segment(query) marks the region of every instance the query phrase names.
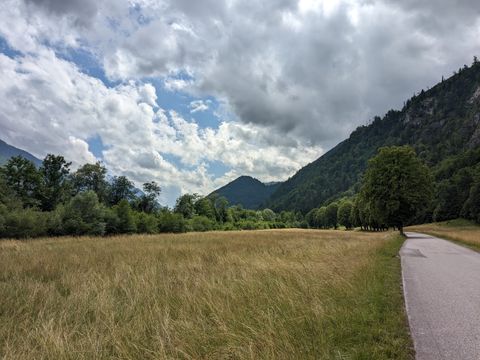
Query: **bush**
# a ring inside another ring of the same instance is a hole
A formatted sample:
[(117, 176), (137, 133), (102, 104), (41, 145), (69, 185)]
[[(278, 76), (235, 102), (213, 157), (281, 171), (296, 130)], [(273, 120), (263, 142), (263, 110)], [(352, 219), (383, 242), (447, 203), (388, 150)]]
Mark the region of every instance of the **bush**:
[(11, 210), (0, 215), (0, 237), (17, 238), (29, 238), (47, 235), (46, 226), (46, 214), (32, 209), (14, 209), (16, 210)]
[(118, 224), (118, 232), (124, 234), (130, 234), (136, 232), (136, 225), (135, 220), (132, 209), (131, 209), (130, 205), (127, 200), (123, 199), (119, 203), (115, 208), (116, 213), (119, 221)]
[(46, 213), (46, 231), (48, 235), (55, 236), (59, 236), (64, 234), (63, 226), (62, 225), (62, 221), (64, 214), (64, 209), (63, 205), (59, 205), (55, 210), (48, 213)]
[(156, 217), (154, 215), (145, 213), (144, 212), (140, 212), (135, 214), (135, 218), (136, 228), (138, 233), (142, 233), (151, 234), (158, 233), (158, 221)]
[(215, 228), (215, 222), (214, 222), (207, 217), (205, 216), (199, 216), (197, 215), (192, 217), (193, 218), (189, 220), (189, 224), (188, 224), (192, 231), (196, 231), (201, 232), (214, 230)]
[(120, 220), (117, 214), (116, 209), (112, 208), (106, 208), (104, 214), (104, 221), (106, 225), (105, 232), (105, 233), (110, 235), (114, 234), (118, 234), (120, 230), (119, 231)]
[(158, 216), (158, 227), (160, 232), (173, 233), (179, 233), (186, 232), (186, 223), (184, 218), (182, 214), (169, 212), (170, 211), (162, 211)]
[(238, 230), (238, 228), (231, 222), (227, 222), (222, 224), (221, 230), (226, 231), (231, 231)]
[(104, 221), (104, 209), (99, 203), (96, 193), (92, 191), (82, 192), (73, 197), (65, 207), (63, 219), (63, 230), (65, 234), (74, 235), (104, 235), (106, 225)]

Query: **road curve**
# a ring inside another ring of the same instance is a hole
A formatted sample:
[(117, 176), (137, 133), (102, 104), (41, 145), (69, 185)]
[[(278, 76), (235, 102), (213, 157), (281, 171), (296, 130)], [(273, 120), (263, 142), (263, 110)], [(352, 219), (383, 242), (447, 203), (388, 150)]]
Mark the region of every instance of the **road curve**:
[(407, 232), (408, 238), (400, 251), (404, 293), (410, 328), (415, 347), (417, 360), (480, 360), (480, 254), (471, 250), (448, 241), (431, 236), (417, 233)]

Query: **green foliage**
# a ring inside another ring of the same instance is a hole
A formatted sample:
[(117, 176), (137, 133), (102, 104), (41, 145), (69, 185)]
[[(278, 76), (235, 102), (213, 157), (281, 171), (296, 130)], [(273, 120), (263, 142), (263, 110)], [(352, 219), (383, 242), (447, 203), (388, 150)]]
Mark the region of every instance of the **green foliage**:
[(0, 168), (4, 180), (7, 186), (11, 189), (22, 204), (26, 207), (34, 207), (39, 204), (39, 200), (38, 200), (41, 181), (41, 176), (34, 164), (34, 163), (20, 156), (16, 156), (9, 159), (7, 163), (2, 167)]
[(188, 222), (189, 228), (193, 231), (197, 231), (201, 232), (214, 230), (215, 228), (215, 222), (209, 218), (205, 216), (201, 215), (194, 215)]
[(113, 206), (118, 204), (121, 200), (133, 201), (135, 197), (134, 186), (133, 182), (129, 180), (126, 176), (114, 176), (108, 188), (108, 203)]
[(100, 204), (97, 196), (95, 192), (91, 190), (77, 194), (65, 205), (62, 222), (63, 232), (70, 235), (102, 235), (105, 233), (104, 210)]
[(261, 215), (262, 219), (267, 222), (271, 222), (275, 221), (276, 217), (276, 215), (274, 211), (270, 209), (267, 208), (267, 209), (262, 210)]
[(195, 203), (198, 199), (200, 197), (196, 194), (184, 194), (177, 199), (176, 204), (174, 210), (174, 212), (180, 214), (186, 219), (190, 219), (195, 213)]
[(158, 219), (159, 227), (159, 231), (165, 233), (182, 233), (187, 231), (187, 227), (186, 222), (182, 214), (178, 213), (171, 212), (166, 210), (159, 212)]
[(130, 205), (126, 199), (122, 199), (119, 203), (115, 208), (117, 216), (119, 221), (118, 226), (118, 232), (122, 234), (128, 234), (135, 233), (136, 229), (136, 225), (134, 216)]
[(143, 212), (152, 213), (157, 210), (159, 205), (157, 199), (160, 194), (161, 190), (160, 186), (154, 181), (143, 184), (143, 190), (144, 194), (140, 198), (138, 202), (138, 209)]
[(338, 207), (337, 217), (338, 221), (339, 224), (345, 226), (346, 229), (350, 229), (353, 227), (352, 216), (353, 206), (353, 202), (349, 200), (345, 200), (341, 201)]
[(205, 197), (199, 199), (195, 202), (194, 207), (195, 213), (201, 216), (207, 217), (209, 219), (214, 220), (216, 219), (215, 208), (211, 198)]
[(480, 169), (478, 169), (471, 187), (466, 201), (462, 210), (462, 214), (465, 218), (470, 219), (480, 224)]
[(215, 210), (216, 218), (218, 222), (223, 223), (227, 222), (232, 221), (231, 213), (228, 210), (229, 204), (228, 200), (224, 197), (220, 196), (215, 196), (213, 202)]
[(99, 162), (95, 164), (86, 164), (82, 166), (73, 174), (72, 179), (74, 189), (76, 194), (82, 192), (91, 191), (95, 192), (100, 202), (105, 202), (107, 195), (108, 184), (106, 180), (107, 169)]
[(326, 207), (325, 218), (325, 224), (327, 228), (333, 228), (337, 229), (338, 223), (337, 215), (338, 211), (338, 205), (335, 203), (331, 203)]
[(0, 205), (0, 237), (7, 238), (29, 238), (47, 235), (46, 218), (46, 214), (31, 208), (24, 209), (20, 208), (12, 210), (7, 210), (5, 206)]
[(384, 224), (397, 227), (403, 232), (403, 226), (411, 221), (423, 211), (427, 209), (432, 196), (433, 179), (429, 169), (416, 155), (412, 147), (405, 146), (380, 148), (378, 155), (371, 159), (368, 166), (360, 194), (360, 199), (371, 216), (371, 220), (378, 224)]
[(159, 232), (158, 224), (158, 220), (156, 216), (155, 215), (141, 212), (140, 213), (136, 213), (135, 216), (136, 232), (139, 233), (150, 234), (154, 234)]
[(323, 206), (316, 210), (314, 219), (316, 227), (319, 228), (327, 228), (327, 218), (326, 214), (327, 208), (326, 206)]
[(63, 156), (59, 156), (48, 154), (43, 161), (39, 171), (41, 178), (40, 194), (41, 208), (45, 211), (51, 211), (55, 209), (57, 205), (66, 200), (69, 196), (70, 186), (68, 179), (70, 170), (69, 169), (71, 162), (66, 162)]

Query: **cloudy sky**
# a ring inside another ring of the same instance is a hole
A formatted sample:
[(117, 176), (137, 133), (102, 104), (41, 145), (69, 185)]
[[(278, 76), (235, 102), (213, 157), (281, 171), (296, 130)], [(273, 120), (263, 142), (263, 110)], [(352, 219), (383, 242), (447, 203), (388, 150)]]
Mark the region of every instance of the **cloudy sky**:
[(101, 159), (114, 175), (126, 175), (137, 183), (155, 180), (163, 187), (162, 203), (171, 205), (180, 192), (206, 193), (240, 175), (252, 175), (263, 181), (284, 180), (342, 140), (356, 127), (392, 108), (398, 108), (415, 92), (433, 85), (480, 53), (480, 1), (474, 0), (200, 0), (2, 0), (0, 15), (0, 138), (41, 158), (48, 153), (63, 154), (76, 165)]

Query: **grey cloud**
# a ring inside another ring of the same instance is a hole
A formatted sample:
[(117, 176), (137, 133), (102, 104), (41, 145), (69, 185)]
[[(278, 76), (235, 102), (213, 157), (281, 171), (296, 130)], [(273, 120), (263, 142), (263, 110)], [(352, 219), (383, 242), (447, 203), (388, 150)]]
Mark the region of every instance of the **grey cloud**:
[(59, 16), (72, 16), (74, 19), (76, 24), (84, 26), (88, 26), (96, 15), (98, 10), (97, 5), (98, 1), (92, 0), (23, 0), (28, 4), (34, 5), (46, 11)]
[[(436, 83), (440, 78), (469, 61), (479, 47), (478, 29), (480, 2), (468, 0), (447, 1), (399, 0), (338, 1), (338, 5), (329, 10), (303, 11), (295, 0), (265, 1), (164, 0), (159, 7), (149, 7), (149, 1), (138, 1), (139, 9), (149, 16), (150, 23), (127, 28), (126, 36), (105, 40), (88, 33), (89, 40), (98, 43), (99, 52), (104, 58), (105, 70), (110, 77), (123, 79), (153, 76), (171, 76), (181, 71), (187, 71), (196, 79), (195, 85), (187, 84), (186, 90), (196, 94), (213, 95), (228, 104), (241, 122), (259, 125), (284, 135), (281, 141), (297, 147), (300, 143), (331, 147), (357, 126), (366, 122), (375, 115), (381, 115), (391, 108), (397, 108), (416, 91)], [(56, 14), (71, 14), (81, 18), (94, 17), (98, 10), (92, 1), (24, 0), (43, 7)], [(118, 0), (105, 0), (101, 6), (105, 9)], [(97, 30), (104, 19), (97, 16)], [(279, 141), (283, 136), (274, 136), (269, 141)]]

